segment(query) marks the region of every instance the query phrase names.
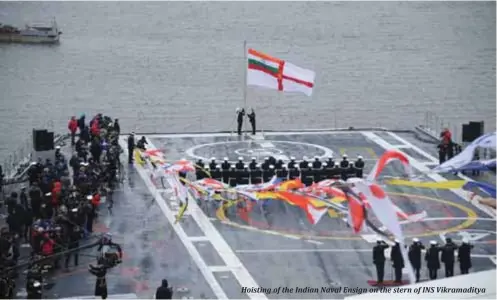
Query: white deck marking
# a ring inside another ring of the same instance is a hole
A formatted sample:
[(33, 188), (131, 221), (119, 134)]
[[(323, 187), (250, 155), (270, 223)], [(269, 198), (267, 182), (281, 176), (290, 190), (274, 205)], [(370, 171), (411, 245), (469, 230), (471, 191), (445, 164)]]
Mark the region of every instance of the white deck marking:
[(321, 242), (313, 240), (306, 240), (306, 242), (318, 245), (322, 245), (324, 243), (322, 242)]
[(263, 148), (275, 148), (274, 144), (270, 142), (264, 141), (266, 142), (259, 142), (259, 145)]
[(497, 265), (497, 258), (495, 255), (488, 258), (491, 260), (493, 264)]
[[(298, 132), (300, 131), (276, 132), (265, 132), (264, 136), (289, 135), (322, 135), (326, 134), (331, 135), (346, 134), (355, 135), (359, 134), (359, 131), (349, 131), (344, 128), (343, 130), (339, 130), (335, 131), (333, 130), (309, 131)], [(207, 137), (232, 137), (237, 139), (240, 137), (236, 134), (226, 133), (189, 133), (187, 134), (153, 134), (147, 135), (147, 138), (184, 138)]]
[[(226, 265), (238, 281), (241, 286), (248, 287), (255, 287), (259, 286), (229, 245), (217, 230), (209, 219), (199, 207), (190, 194), (188, 196), (190, 200), (188, 209), (189, 213), (203, 232), (219, 255), (224, 261)], [(154, 187), (149, 179), (146, 175), (145, 170), (140, 166), (135, 166), (152, 193), (154, 195)], [(181, 238), (185, 245), (188, 244), (195, 248), (191, 241), (188, 238), (179, 224), (172, 225), (175, 228), (181, 228), (181, 232), (185, 235)], [(214, 284), (218, 286), (224, 294), (219, 284), (209, 269), (205, 269), (205, 275), (210, 274), (209, 284)], [(252, 299), (267, 299), (266, 295), (259, 293), (246, 293)], [(161, 195), (155, 197), (160, 206), (167, 208)], [(152, 149), (159, 149), (153, 145), (148, 138), (149, 142), (149, 147)], [(167, 218), (171, 217), (171, 223), (174, 223), (175, 219), (172, 213)], [(203, 265), (202, 267), (207, 268), (206, 263), (200, 258)], [(196, 249), (192, 252), (196, 253), (200, 256)], [(225, 294), (222, 298), (228, 298)], [(127, 148), (124, 143), (122, 147)], [(168, 211), (162, 211), (166, 214)]]
[[(428, 177), (436, 182), (443, 182), (448, 181), (447, 179), (438, 174), (433, 172), (426, 166), (410, 156), (408, 154), (404, 153), (409, 159), (411, 166), (423, 173)], [(465, 191), (461, 189), (451, 189), (452, 192), (467, 202), (468, 202), (482, 211), (495, 220), (495, 215), (487, 208), (483, 206), (476, 202), (472, 202)], [(388, 142), (381, 138), (373, 132), (361, 132), (364, 136), (385, 149), (386, 150), (393, 148)], [(436, 161), (436, 159), (427, 153), (406, 141), (401, 140), (406, 144), (427, 158)], [(469, 178), (463, 178), (462, 176), (460, 177), (466, 180), (472, 180)], [(401, 137), (398, 137), (400, 142)]]
[[(276, 146), (272, 143), (268, 141), (263, 141), (265, 142), (258, 142), (261, 148), (267, 149), (272, 148), (276, 148)], [(275, 154), (273, 156), (275, 159), (284, 161), (288, 161), (291, 159), (287, 156), (282, 154), (280, 155)]]
[(212, 272), (228, 272), (232, 271), (231, 268), (230, 268), (226, 266), (209, 266), (209, 270)]
[[(142, 178), (147, 187), (161, 209), (163, 213), (180, 239), (183, 243), (186, 249), (196, 264), (214, 293), (218, 299), (227, 299), (227, 296), (215, 277), (211, 271), (209, 270), (207, 265), (191, 241), (189, 240), (187, 235), (179, 223), (175, 223), (175, 215), (167, 205), (163, 197), (157, 191), (155, 187), (147, 175), (144, 169), (139, 165), (135, 165), (136, 170)], [(118, 140), (127, 156), (127, 143), (122, 139)]]
[(193, 242), (202, 242), (209, 241), (209, 239), (205, 236), (197, 236), (193, 237), (188, 237), (189, 240)]

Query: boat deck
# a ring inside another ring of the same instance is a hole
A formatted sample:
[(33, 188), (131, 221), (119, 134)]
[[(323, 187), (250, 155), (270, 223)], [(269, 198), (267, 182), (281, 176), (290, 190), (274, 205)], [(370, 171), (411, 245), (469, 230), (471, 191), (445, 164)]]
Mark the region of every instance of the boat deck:
[[(300, 210), (282, 203), (269, 204), (269, 216), (254, 210), (249, 217), (240, 215), (233, 210), (228, 212), (229, 222), (221, 222), (210, 209), (201, 210), (192, 200), (186, 216), (178, 224), (174, 224), (174, 216), (179, 208), (170, 191), (152, 180), (148, 171), (138, 165), (125, 167), (126, 179), (115, 195), (115, 204), (112, 215), (103, 209), (97, 227), (100, 232), (112, 231), (115, 240), (124, 247), (124, 262), (108, 274), (109, 295), (125, 294), (142, 298), (151, 298), (163, 278), (167, 278), (175, 290), (175, 297), (247, 299), (248, 295), (241, 292), (243, 288), (309, 287), (313, 288), (330, 287), (369, 288), (368, 280), (375, 280), (375, 271), (371, 261), (371, 250), (376, 236), (372, 234), (353, 235), (341, 216), (331, 213), (314, 226), (310, 225)], [(366, 158), (366, 171), (370, 170), (385, 149), (396, 148), (409, 155), (414, 168), (425, 172), (437, 162), (427, 144), (419, 143), (409, 134), (397, 134), (389, 132), (348, 132), (272, 132), (252, 137), (240, 137), (227, 134), (184, 134), (148, 135), (149, 147), (162, 150), (168, 160), (229, 157), (234, 162), (238, 157), (265, 156), (272, 153), (281, 157), (326, 156), (333, 152), (335, 157), (346, 152), (352, 160), (359, 154)], [(407, 213), (426, 211), (429, 216), (421, 222), (403, 225), (404, 233), (410, 237), (418, 237), (427, 245), (431, 239), (441, 241), (447, 236), (459, 241), (463, 237), (470, 237), (475, 245), (472, 272), (495, 268), (495, 243), (496, 225), (495, 218), (482, 207), (477, 207), (460, 197), (465, 192), (386, 186), (387, 190), (395, 203)], [(94, 288), (95, 278), (87, 272), (87, 263), (94, 263), (95, 251), (87, 250), (78, 268), (66, 273), (58, 273), (44, 296), (50, 298), (64, 298), (92, 295)], [(313, 298), (344, 298), (347, 294), (277, 293), (272, 291), (266, 294), (250, 295), (259, 298)], [(392, 176), (401, 174), (401, 169), (395, 164), (386, 171)], [(441, 176), (429, 172), (425, 180), (444, 180)], [(385, 279), (391, 279), (393, 271), (387, 268)], [(125, 136), (120, 141), (125, 149)]]

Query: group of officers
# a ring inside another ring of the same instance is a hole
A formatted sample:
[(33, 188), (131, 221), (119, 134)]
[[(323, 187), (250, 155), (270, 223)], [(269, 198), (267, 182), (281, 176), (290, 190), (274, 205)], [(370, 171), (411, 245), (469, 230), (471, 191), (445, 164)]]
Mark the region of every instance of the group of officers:
[(293, 179), (300, 178), (305, 185), (308, 186), (325, 179), (341, 179), (345, 180), (351, 177), (357, 177), (362, 178), (365, 163), (363, 159), (360, 155), (355, 162), (349, 161), (347, 155), (344, 154), (341, 161), (335, 162), (333, 157), (329, 157), (326, 161), (322, 161), (316, 156), (313, 161), (304, 156), (301, 162), (297, 162), (293, 156), (288, 163), (284, 163), (281, 159), (278, 160), (273, 157), (266, 157), (262, 164), (258, 163), (256, 158), (252, 157), (250, 162), (246, 163), (242, 157), (239, 157), (237, 162), (233, 165), (226, 156), (220, 164), (214, 156), (207, 164), (201, 160), (196, 161), (196, 173), (197, 179), (201, 179), (209, 177), (223, 182), (233, 187), (238, 185), (251, 184), (257, 184), (269, 182), (275, 176), (282, 179)]
[[(454, 266), (456, 261), (455, 252), (457, 249), (458, 253), (457, 258), (459, 263), (461, 274), (468, 274), (469, 270), (472, 266), (471, 259), (471, 249), (474, 247), (465, 239), (462, 240), (462, 244), (458, 245), (453, 242), (451, 238), (447, 238), (445, 245), (440, 245), (435, 241), (430, 241), (430, 246), (427, 250), (418, 238), (414, 238), (412, 243), (409, 247), (408, 252), (408, 258), (414, 270), (416, 282), (420, 282), (420, 272), (422, 265), (422, 252), (425, 251), (424, 257), (428, 271), (429, 279), (432, 280), (437, 279), (438, 271), (441, 267), (441, 261), (445, 265), (445, 277), (452, 277), (454, 274)], [(383, 285), (384, 273), (386, 259), (385, 254), (385, 250), (390, 246), (379, 237), (376, 244), (373, 248), (373, 262), (376, 267), (377, 277), (377, 285)], [(399, 241), (395, 239), (395, 243), (392, 247), (390, 257), (394, 271), (395, 283), (402, 284), (402, 269), (405, 267)]]

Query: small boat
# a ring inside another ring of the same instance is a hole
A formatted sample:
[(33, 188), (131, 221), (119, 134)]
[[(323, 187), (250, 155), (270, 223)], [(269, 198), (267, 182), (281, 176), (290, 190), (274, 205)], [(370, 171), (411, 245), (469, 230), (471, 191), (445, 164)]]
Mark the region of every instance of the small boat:
[(59, 30), (55, 19), (54, 18), (49, 26), (43, 25), (26, 25), (24, 29), (22, 29), (9, 25), (0, 23), (0, 42), (9, 43), (41, 43), (54, 44), (59, 42), (60, 35), (63, 33)]

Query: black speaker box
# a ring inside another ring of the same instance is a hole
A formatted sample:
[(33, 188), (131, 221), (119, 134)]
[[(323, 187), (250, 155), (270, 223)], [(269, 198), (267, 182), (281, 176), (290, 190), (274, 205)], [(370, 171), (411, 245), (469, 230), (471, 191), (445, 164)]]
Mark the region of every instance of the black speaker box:
[(470, 128), (469, 124), (463, 124), (462, 127), (462, 141), (465, 142), (469, 142), (473, 141), (471, 139), (472, 137), (470, 133)]
[(484, 131), (484, 122), (482, 121), (480, 122), (469, 122), (470, 131), (478, 138), (479, 136), (483, 135)]
[(45, 136), (44, 143), (44, 151), (53, 150), (54, 150), (54, 132), (47, 132)]
[(41, 149), (45, 148), (44, 147), (44, 143), (45, 137), (48, 132), (47, 130), (41, 130), (33, 129), (33, 147), (35, 151), (45, 151)]

